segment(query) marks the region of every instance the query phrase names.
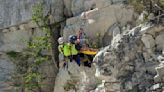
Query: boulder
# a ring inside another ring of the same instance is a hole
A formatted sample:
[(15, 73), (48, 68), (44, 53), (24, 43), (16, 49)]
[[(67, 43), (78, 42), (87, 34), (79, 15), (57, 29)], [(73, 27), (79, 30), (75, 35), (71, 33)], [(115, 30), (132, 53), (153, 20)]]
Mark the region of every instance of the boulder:
[(163, 42), (164, 38), (164, 31), (161, 31), (158, 36), (157, 36), (155, 40), (157, 47), (158, 50), (162, 51), (164, 47), (164, 40)]
[(64, 0), (65, 9), (64, 12), (65, 10), (65, 15), (69, 16), (73, 16), (71, 8), (72, 6), (72, 1), (74, 0)]
[(10, 31), (17, 31), (17, 28), (16, 27), (12, 27), (11, 26)]
[[(155, 41), (153, 37), (149, 34), (142, 34), (141, 30), (145, 30), (143, 26), (139, 26), (141, 27), (136, 27), (128, 32), (122, 33), (123, 34), (118, 34), (114, 37), (110, 46), (104, 50), (102, 50), (95, 56), (94, 60), (96, 67), (96, 75), (98, 78), (105, 79), (106, 83), (105, 82), (106, 86), (104, 87), (106, 90), (117, 92), (117, 91), (126, 92), (151, 92), (150, 86), (151, 88), (154, 84), (154, 78), (156, 74), (155, 67), (157, 67), (159, 63), (157, 58), (151, 56), (154, 56), (154, 53), (150, 53), (146, 51), (145, 51), (144, 47), (145, 48), (149, 49), (154, 47), (155, 45)], [(163, 74), (161, 67), (159, 70), (159, 68), (156, 70), (160, 72), (159, 76)], [(113, 86), (119, 87), (117, 89), (113, 88)], [(157, 77), (161, 80), (162, 77)], [(150, 26), (146, 28), (149, 30)], [(107, 83), (109, 82), (110, 84)]]
[(9, 29), (3, 29), (2, 31), (3, 33), (8, 32), (9, 32)]
[[(102, 43), (104, 47), (109, 45), (111, 43), (112, 37), (113, 39), (116, 35), (121, 33), (121, 31), (117, 23), (113, 24), (104, 34), (104, 35), (102, 39)], [(108, 40), (107, 41), (107, 39), (108, 39)]]
[(157, 74), (154, 78), (155, 82), (159, 82), (160, 83), (162, 81), (164, 81), (163, 76), (164, 78), (164, 71), (163, 73), (164, 69), (164, 63), (162, 62), (164, 62), (163, 60), (160, 64), (160, 65), (155, 68), (157, 72)]
[(153, 20), (155, 17), (153, 13), (150, 13), (148, 17), (149, 20)]
[(33, 28), (37, 27), (36, 23), (32, 22), (34, 21), (29, 21), (27, 24), (28, 28)]
[[(67, 18), (65, 29), (64, 27), (63, 34), (64, 38), (67, 40), (69, 35), (71, 34), (75, 34), (80, 28), (83, 28), (85, 33), (87, 34), (89, 38), (93, 40), (93, 39), (97, 38), (96, 34), (100, 34), (102, 39), (106, 33), (113, 25), (114, 24), (118, 22), (122, 24), (120, 25), (123, 26), (127, 24), (127, 22), (132, 21), (133, 19), (133, 15), (134, 13), (132, 8), (127, 8), (122, 5), (110, 5), (110, 6), (103, 8), (98, 9), (100, 8), (95, 9), (85, 12), (87, 14), (87, 18), (83, 18), (82, 16), (78, 16), (68, 19)], [(93, 20), (92, 21), (90, 24), (89, 20)], [(109, 35), (112, 35), (112, 32), (110, 32)], [(78, 2), (83, 2), (81, 1), (80, 1)]]
[(96, 6), (97, 1), (95, 0), (85, 0), (84, 5), (84, 10), (86, 11), (91, 10), (97, 7)]
[(31, 32), (30, 34), (30, 31), (24, 31), (26, 30), (22, 31), (18, 30), (19, 31), (12, 31), (5, 33), (0, 34), (2, 35), (1, 40), (3, 44), (0, 46), (0, 51), (5, 52), (11, 51), (15, 51), (19, 52), (23, 50), (25, 47), (26, 49), (26, 45), (28, 45), (24, 43), (29, 40)]
[[(76, 85), (76, 91), (79, 92), (88, 92), (94, 88), (96, 87), (96, 78), (92, 75), (94, 75), (95, 69), (94, 67), (91, 68), (85, 67), (82, 65), (79, 67), (74, 61), (72, 62), (68, 62), (68, 68), (61, 67), (59, 70), (59, 72), (56, 78), (54, 92), (64, 92), (67, 90), (63, 88), (67, 87), (69, 89), (66, 89), (70, 91), (68, 92), (74, 92), (75, 89), (72, 89), (71, 85), (68, 84), (68, 81), (72, 80), (77, 81), (77, 83), (73, 83), (73, 82), (74, 81), (70, 82), (74, 84), (72, 85)], [(70, 90), (69, 88), (70, 85)]]
[(66, 15), (71, 16), (76, 16), (82, 13), (82, 12), (94, 9), (95, 7), (99, 8), (103, 8), (107, 7), (112, 4), (119, 4), (117, 3), (121, 4), (127, 1), (128, 0), (97, 0), (99, 1), (95, 0), (64, 0), (65, 9)]
[(101, 0), (100, 2), (100, 0), (96, 2), (96, 6), (97, 8), (101, 8), (109, 6), (112, 4), (112, 0)]
[(113, 29), (113, 39), (117, 34), (121, 34), (120, 28), (117, 26), (117, 27)]
[(122, 35), (121, 37), (121, 34), (119, 34), (115, 36), (112, 40), (111, 46), (114, 46), (112, 47), (117, 48), (119, 44), (118, 44), (121, 39)]
[(141, 37), (143, 38), (141, 39), (144, 44), (147, 50), (148, 49), (150, 52), (150, 54), (153, 50), (154, 45), (155, 47), (155, 40), (154, 39), (151, 35), (145, 34)]
[(84, 1), (86, 0), (72, 0), (72, 3), (71, 10), (74, 16), (79, 14), (84, 11)]

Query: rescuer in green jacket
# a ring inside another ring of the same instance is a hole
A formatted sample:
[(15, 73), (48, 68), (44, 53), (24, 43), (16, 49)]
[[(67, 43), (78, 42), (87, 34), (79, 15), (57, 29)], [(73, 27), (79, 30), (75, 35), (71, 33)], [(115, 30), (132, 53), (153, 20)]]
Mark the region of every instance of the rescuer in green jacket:
[[(61, 36), (58, 40), (59, 45), (58, 48), (59, 52), (60, 52), (59, 56), (60, 58), (63, 57), (63, 58), (64, 59), (59, 61), (64, 61), (63, 67), (64, 66), (65, 68), (66, 64), (68, 68), (68, 63), (67, 65), (68, 62), (69, 61), (65, 59), (70, 59), (70, 62), (72, 62), (72, 60), (78, 61), (77, 60), (77, 56), (78, 52), (75, 47), (75, 44), (71, 43), (73, 42), (65, 43), (64, 42), (63, 36), (62, 38)], [(78, 65), (80, 65), (79, 63)]]
[(71, 47), (71, 58), (75, 60), (78, 65), (80, 66), (80, 56), (78, 55), (78, 51), (76, 47), (76, 44), (75, 44), (77, 40), (77, 36), (75, 35), (71, 35), (69, 36), (69, 40)]

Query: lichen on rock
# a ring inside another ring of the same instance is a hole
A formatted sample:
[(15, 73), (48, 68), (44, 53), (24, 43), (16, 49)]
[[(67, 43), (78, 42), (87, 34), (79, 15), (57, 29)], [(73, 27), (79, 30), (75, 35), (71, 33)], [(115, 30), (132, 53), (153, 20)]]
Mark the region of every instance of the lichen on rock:
[[(158, 35), (154, 37), (151, 36), (151, 35), (147, 34), (149, 31), (151, 27), (145, 30), (145, 33), (141, 32), (143, 27), (144, 30), (144, 26), (141, 28), (136, 30), (137, 27), (124, 34), (121, 35), (119, 40), (118, 41), (114, 41), (115, 38), (113, 38), (114, 43), (110, 46), (108, 46), (108, 49), (103, 52), (99, 55), (95, 57), (95, 62), (98, 69), (97, 69), (100, 74), (97, 77), (104, 79), (105, 78), (106, 79), (106, 83), (110, 82), (111, 84), (104, 87), (106, 90), (111, 91), (117, 92), (118, 90), (122, 92), (159, 92), (157, 91), (153, 91), (157, 89), (162, 91), (163, 90), (161, 86), (162, 84), (163, 86), (162, 79), (161, 81), (163, 74), (163, 64), (160, 64), (160, 66), (158, 66), (160, 62), (159, 63), (159, 58), (156, 58), (163, 53), (159, 52), (155, 52), (159, 44), (155, 44), (155, 39), (156, 38), (158, 38)], [(160, 86), (157, 88), (152, 89), (152, 86), (156, 83), (154, 79), (155, 77), (156, 81), (160, 82)], [(110, 87), (116, 85), (120, 87), (116, 89), (110, 89)], [(132, 31), (137, 31), (134, 35)], [(154, 29), (155, 34), (152, 34), (155, 35), (156, 33)], [(157, 72), (159, 74), (156, 76)], [(153, 26), (153, 28), (157, 27)], [(162, 32), (162, 28), (160, 31)], [(157, 45), (157, 47), (153, 46)], [(163, 48), (159, 49), (162, 50), (162, 49)], [(151, 49), (151, 54), (150, 52)]]

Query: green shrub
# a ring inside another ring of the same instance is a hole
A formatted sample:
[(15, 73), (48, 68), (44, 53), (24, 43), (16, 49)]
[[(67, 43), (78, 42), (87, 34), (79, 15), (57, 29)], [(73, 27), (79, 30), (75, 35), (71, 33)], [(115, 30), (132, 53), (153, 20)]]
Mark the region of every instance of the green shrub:
[(43, 55), (42, 51), (50, 51), (51, 47), (50, 36), (50, 29), (47, 23), (48, 19), (45, 15), (44, 17), (43, 7), (43, 3), (42, 2), (37, 4), (32, 7), (32, 21), (36, 23), (38, 28), (44, 33), (46, 34), (41, 36), (39, 35), (31, 37), (31, 39), (32, 40), (24, 42), (28, 44), (26, 50), (20, 53), (20, 52), (11, 51), (6, 53), (14, 63), (16, 67), (15, 70), (15, 75), (20, 75), (21, 86), (22, 84), (26, 90), (27, 88), (28, 90), (29, 91), (34, 90), (38, 90), (38, 92), (41, 92), (41, 88), (43, 75), (42, 77), (41, 74), (39, 70), (39, 68), (43, 62), (47, 62), (50, 59), (48, 55)]
[(140, 13), (144, 10), (148, 11), (150, 13), (154, 10), (155, 4), (156, 4), (161, 7), (164, 8), (164, 0), (128, 0), (129, 5), (132, 5), (133, 6), (135, 11), (139, 13)]
[(164, 7), (164, 0), (159, 0), (160, 5), (163, 7)]
[(100, 85), (102, 82), (103, 81), (97, 78), (96, 79), (96, 86)]
[(128, 3), (133, 6), (135, 11), (139, 13), (140, 13), (144, 10), (144, 6), (142, 0), (128, 0)]
[[(97, 33), (96, 35), (96, 39), (91, 39), (87, 40), (89, 41), (89, 47), (97, 49), (102, 47), (101, 40), (102, 42), (102, 37), (101, 33)], [(94, 41), (93, 42), (93, 40), (94, 40)]]

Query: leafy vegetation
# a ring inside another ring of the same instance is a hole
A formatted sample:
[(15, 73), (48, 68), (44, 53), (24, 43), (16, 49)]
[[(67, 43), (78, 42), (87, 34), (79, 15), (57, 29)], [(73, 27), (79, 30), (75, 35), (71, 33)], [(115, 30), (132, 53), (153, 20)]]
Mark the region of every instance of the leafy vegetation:
[(128, 3), (133, 6), (134, 10), (139, 14), (143, 13), (142, 14), (142, 17), (139, 17), (143, 19), (140, 20), (136, 22), (139, 24), (144, 23), (150, 21), (157, 24), (162, 22), (161, 21), (160, 19), (164, 16), (162, 16), (164, 12), (163, 10), (164, 8), (164, 0), (128, 0)]
[(88, 37), (88, 41), (89, 47), (97, 49), (102, 47), (101, 41), (102, 35), (101, 37), (101, 33), (97, 33), (96, 35), (97, 39), (94, 39), (94, 42), (93, 39), (89, 39)]
[(160, 3), (163, 8), (164, 6), (164, 0), (160, 0)]
[(43, 35), (39, 35), (31, 38), (29, 42), (25, 41), (28, 43), (27, 49), (22, 52), (22, 53), (11, 51), (7, 53), (6, 53), (14, 62), (16, 66), (16, 72), (13, 78), (18, 79), (19, 79), (20, 83), (19, 84), (15, 82), (16, 86), (23, 86), (23, 90), (28, 89), (26, 90), (34, 91), (38, 90), (37, 91), (41, 92), (41, 85), (43, 78), (40, 70), (39, 69), (42, 63), (47, 62), (51, 60), (51, 56), (47, 55), (48, 52), (50, 52), (51, 46), (50, 37), (51, 37), (50, 33), (50, 29), (48, 25), (48, 17), (45, 16), (43, 10), (43, 4), (41, 3), (37, 3), (33, 8), (32, 18), (33, 22), (34, 22), (38, 25), (38, 29), (39, 27), (42, 34), (43, 32)]
[(133, 6), (135, 11), (139, 13), (141, 13), (144, 9), (144, 4), (143, 6), (142, 0), (128, 0), (128, 3)]
[(155, 5), (159, 5), (157, 6), (164, 8), (164, 0), (128, 0), (128, 3), (133, 6), (135, 11), (139, 13), (140, 13), (144, 10), (149, 11), (147, 12), (152, 13), (154, 11), (155, 7)]
[(38, 4), (33, 7), (33, 9), (32, 20), (36, 23), (41, 30), (44, 35), (33, 37), (29, 43), (28, 41), (28, 48), (30, 51), (30, 53), (28, 53), (33, 60), (29, 67), (27, 72), (24, 76), (24, 78), (25, 86), (30, 90), (36, 89), (37, 88), (40, 92), (41, 90), (41, 84), (40, 86), (42, 79), (42, 77), (40, 72), (39, 71), (39, 66), (44, 62), (48, 61), (49, 57), (50, 56), (44, 55), (43, 56), (43, 51), (47, 51), (48, 52), (50, 50), (51, 46), (51, 44), (49, 40), (50, 38), (50, 30), (47, 23), (48, 19), (44, 16), (43, 8), (43, 4), (41, 3)]
[(96, 81), (95, 84), (96, 82), (96, 87), (102, 83), (102, 80), (101, 80), (97, 78), (96, 77)]

